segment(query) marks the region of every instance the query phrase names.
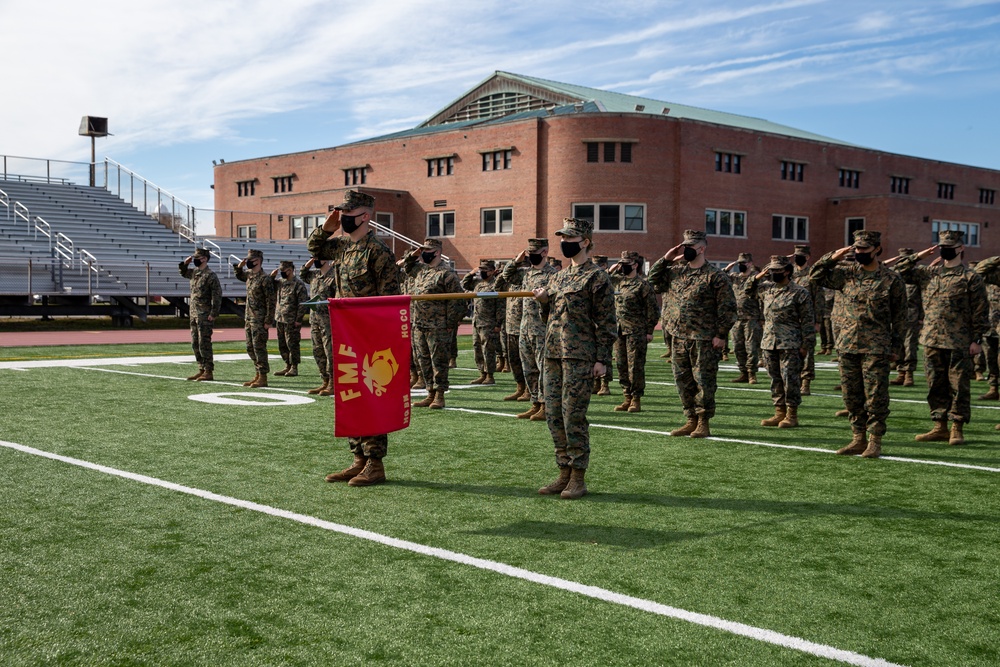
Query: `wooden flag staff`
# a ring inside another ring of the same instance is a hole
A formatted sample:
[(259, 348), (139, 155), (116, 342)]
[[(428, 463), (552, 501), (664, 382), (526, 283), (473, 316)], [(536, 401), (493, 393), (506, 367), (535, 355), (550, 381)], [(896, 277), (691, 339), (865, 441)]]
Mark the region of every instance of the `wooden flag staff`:
[[(461, 300), (479, 298), (505, 298), (534, 297), (533, 292), (527, 291), (518, 291), (514, 292), (488, 292), (466, 293), (453, 293), (412, 295), (410, 300)], [(311, 306), (318, 305), (326, 305), (328, 300), (306, 302), (302, 304)]]

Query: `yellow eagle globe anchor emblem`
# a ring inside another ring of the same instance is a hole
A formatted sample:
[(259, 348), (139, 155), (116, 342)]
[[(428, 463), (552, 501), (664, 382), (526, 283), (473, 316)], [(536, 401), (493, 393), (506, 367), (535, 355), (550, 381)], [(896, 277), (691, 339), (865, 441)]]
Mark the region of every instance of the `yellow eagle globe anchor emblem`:
[(366, 356), (363, 362), (362, 374), (364, 379), (364, 383), (373, 394), (380, 397), (384, 394), (388, 385), (395, 376), (399, 369), (399, 365), (390, 348), (376, 352), (370, 356)]

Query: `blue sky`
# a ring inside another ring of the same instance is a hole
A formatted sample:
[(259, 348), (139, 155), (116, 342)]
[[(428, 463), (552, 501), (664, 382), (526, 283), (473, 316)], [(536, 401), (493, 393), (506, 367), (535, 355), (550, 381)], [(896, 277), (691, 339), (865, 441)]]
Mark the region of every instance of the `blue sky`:
[(758, 117), (842, 140), (891, 152), (1000, 169), (1000, 0), (877, 1), (829, 0), (721, 1), (478, 1), (374, 0), (350, 3), (325, 0), (158, 0), (130, 1), (0, 0), (0, 41), (7, 56), (0, 116), (0, 154), (70, 160), (89, 160), (89, 140), (77, 135), (81, 115), (108, 116), (113, 137), (98, 140), (98, 158), (109, 156), (197, 207), (212, 208), (212, 159), (234, 160), (332, 146), (415, 126), (497, 69)]

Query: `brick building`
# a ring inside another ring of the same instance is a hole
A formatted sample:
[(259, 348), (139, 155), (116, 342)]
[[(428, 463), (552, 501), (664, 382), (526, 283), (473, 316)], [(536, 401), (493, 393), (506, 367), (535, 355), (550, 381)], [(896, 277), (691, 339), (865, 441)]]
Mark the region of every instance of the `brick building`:
[(938, 228), (959, 228), (967, 232), (968, 260), (1000, 254), (1000, 240), (989, 233), (990, 222), (998, 223), (996, 193), (1000, 186), (1000, 171), (898, 155), (854, 145), (762, 120), (501, 72), (497, 72), (414, 129), (342, 146), (220, 164), (215, 171), (216, 235), (282, 239), (305, 238), (350, 187), (375, 195), (378, 220), (408, 238), (440, 237), (459, 270), (476, 264), (480, 258), (510, 258), (525, 247), (528, 237), (552, 236), (565, 216), (594, 218), (596, 252), (613, 256), (632, 248), (653, 260), (679, 241), (683, 228), (704, 228), (710, 236), (708, 255), (712, 261), (726, 262), (750, 250), (761, 265), (769, 254), (790, 253), (795, 243), (810, 243), (816, 256), (847, 244), (854, 228), (881, 229), (888, 257), (901, 245), (920, 249), (933, 244)]

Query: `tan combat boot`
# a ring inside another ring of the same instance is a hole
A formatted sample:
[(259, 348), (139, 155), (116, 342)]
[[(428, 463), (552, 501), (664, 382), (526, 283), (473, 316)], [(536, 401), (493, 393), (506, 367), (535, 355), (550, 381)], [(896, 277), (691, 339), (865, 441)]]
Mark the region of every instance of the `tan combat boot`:
[(517, 414), (515, 418), (522, 419), (528, 419), (535, 414), (540, 410), (541, 404), (539, 403), (533, 403), (529, 409), (522, 413)]
[(530, 421), (546, 421), (546, 412), (545, 403), (539, 403), (539, 409), (534, 414), (529, 417)]
[(420, 375), (415, 371), (411, 370), (410, 375), (410, 388), (414, 388)]
[(518, 382), (515, 392), (511, 394), (504, 397), (503, 398), (504, 401), (515, 401), (519, 399), (527, 390), (526, 384), (522, 382)]
[(291, 369), (291, 365), (286, 363), (286, 364), (285, 368), (281, 370), (274, 373), (275, 376), (284, 376), (288, 374), (288, 373)]
[(950, 437), (946, 421), (935, 421), (934, 426), (929, 432), (922, 434), (916, 435), (914, 439), (917, 441), (925, 442), (944, 441), (949, 441)]
[(479, 384), (486, 386), (495, 385), (495, 381), (493, 373), (487, 373), (484, 380)]
[(867, 447), (861, 455), (862, 458), (879, 458), (881, 455), (881, 446), (882, 436), (880, 435), (870, 434), (868, 440)]
[(846, 409), (842, 409), (835, 412), (835, 416), (838, 417), (849, 417), (850, 413), (848, 409), (844, 408)]
[(687, 422), (681, 427), (670, 432), (670, 436), (689, 436), (698, 427), (699, 421), (696, 416), (687, 417)]
[(326, 388), (330, 378), (322, 377), (323, 383), (320, 387), (308, 390), (307, 394), (315, 395), (320, 394)]
[(506, 359), (502, 357), (498, 358), (496, 372), (501, 373), (510, 372), (507, 366)]
[(965, 444), (965, 441), (963, 431), (963, 423), (958, 421), (953, 421), (948, 442), (949, 446), (956, 446)]
[(267, 373), (260, 373), (257, 378), (253, 383), (249, 385), (252, 388), (264, 388), (268, 387)]
[(731, 380), (732, 383), (748, 383), (749, 379), (748, 372), (744, 370), (740, 370), (740, 373), (738, 377)]
[(320, 396), (329, 396), (333, 395), (334, 391), (334, 379), (332, 376), (327, 379), (326, 385), (319, 393)]
[(785, 418), (788, 410), (783, 406), (776, 406), (774, 416), (761, 421), (761, 426), (770, 427), (778, 426)]
[(430, 409), (443, 409), (445, 406), (444, 396), (445, 390), (440, 388), (435, 391), (433, 401), (430, 405)]
[(531, 397), (526, 385), (525, 384), (525, 388), (523, 392), (517, 399), (518, 402), (531, 402)]
[(690, 435), (691, 438), (705, 438), (711, 436), (709, 425), (709, 419), (703, 415), (699, 416), (698, 424), (694, 431)]
[(587, 488), (584, 480), (586, 471), (585, 469), (572, 468), (568, 485), (561, 491), (560, 498), (565, 499), (578, 499), (587, 494)]
[(364, 468), (360, 473), (349, 480), (348, 485), (353, 487), (374, 485), (386, 482), (384, 467), (380, 459), (369, 458)]
[(600, 386), (597, 395), (602, 396), (607, 396), (611, 395), (611, 393), (607, 379), (602, 378), (600, 381)]
[(799, 423), (797, 417), (797, 406), (788, 406), (786, 410), (786, 416), (779, 422), (778, 427), (781, 428), (791, 428), (798, 427)]
[(483, 385), (487, 378), (487, 374), (484, 372), (480, 372), (480, 376), (476, 379), (470, 381), (469, 385)]
[(899, 371), (897, 377), (890, 381), (889, 385), (900, 386), (905, 382), (906, 376), (906, 371)]
[(289, 369), (285, 374), (286, 377), (298, 377), (297, 368), (297, 364), (292, 364)]
[(907, 371), (905, 374), (905, 378), (903, 384), (904, 387), (909, 387), (914, 386), (914, 375), (912, 371)]
[(628, 412), (632, 413), (641, 412), (641, 397), (637, 396), (633, 396), (631, 400), (631, 404), (628, 409)]
[(202, 368), (197, 373), (193, 375), (186, 378), (187, 381), (196, 381), (200, 379), (201, 377), (205, 372)]
[(252, 380), (243, 383), (244, 388), (245, 387), (249, 387), (253, 386), (259, 379), (261, 373), (257, 372)]
[(422, 376), (421, 377), (418, 373), (418, 377), (417, 382), (410, 388), (417, 389), (425, 389), (427, 388)]
[(449, 361), (449, 368), (457, 368), (457, 359), (452, 357)]
[(850, 443), (846, 446), (836, 451), (836, 454), (841, 455), (855, 455), (863, 453), (867, 449), (866, 438), (866, 433), (863, 431), (859, 432), (854, 432)]
[(748, 371), (748, 384), (753, 385), (759, 384), (756, 375), (756, 371)]
[(989, 391), (979, 397), (982, 400), (1000, 400), (1000, 393), (998, 393), (998, 388), (995, 386), (991, 386)]
[(801, 382), (800, 392), (802, 396), (807, 396), (811, 395), (811, 379), (803, 379)]
[(591, 394), (594, 395), (598, 394), (598, 393), (600, 389), (600, 380), (598, 379), (594, 379), (592, 385), (592, 389)]
[(434, 400), (435, 396), (435, 390), (428, 390), (427, 396), (420, 401), (411, 404), (415, 407), (429, 407)]
[(200, 382), (209, 381), (214, 381), (214, 376), (213, 371), (207, 370), (202, 373), (202, 375), (196, 380)]
[(538, 493), (541, 495), (556, 495), (561, 493), (568, 485), (571, 475), (571, 470), (568, 466), (559, 468), (559, 477), (548, 485), (538, 489)]
[(360, 473), (364, 469), (368, 459), (355, 453), (352, 465), (345, 469), (339, 472), (330, 474), (325, 477), (326, 482), (333, 482), (348, 481)]
[(621, 404), (614, 407), (614, 412), (620, 412), (627, 411), (630, 407), (632, 403), (632, 397), (627, 394), (623, 394), (623, 401)]

